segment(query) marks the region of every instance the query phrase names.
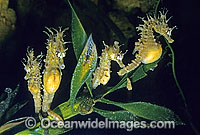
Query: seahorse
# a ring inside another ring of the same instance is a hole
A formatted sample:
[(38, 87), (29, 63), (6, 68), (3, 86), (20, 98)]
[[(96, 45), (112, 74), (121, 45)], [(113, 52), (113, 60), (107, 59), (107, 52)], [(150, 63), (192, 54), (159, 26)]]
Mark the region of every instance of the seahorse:
[(99, 68), (98, 66), (93, 74), (92, 85), (94, 89), (99, 85), (101, 84), (106, 85), (110, 79), (110, 77), (111, 69), (110, 71), (111, 65), (111, 60), (116, 61), (121, 68), (125, 66), (122, 61), (125, 54), (120, 51), (119, 42), (115, 41), (114, 43), (115, 44), (110, 46), (106, 45), (103, 41), (105, 48), (106, 49), (102, 50), (102, 53), (100, 57)]
[(34, 101), (35, 107), (35, 113), (39, 113), (39, 112), (41, 109), (41, 77), (40, 70), (42, 65), (41, 64), (41, 59), (43, 55), (42, 54), (37, 56), (37, 57), (34, 56), (34, 52), (33, 49), (30, 49), (30, 51), (28, 47), (27, 52), (27, 61), (25, 58), (23, 63), (24, 67), (26, 74), (24, 78), (26, 80), (28, 80), (28, 88), (31, 93), (32, 93)]
[(155, 16), (153, 17), (149, 15), (147, 15), (147, 20), (146, 20), (143, 18), (141, 18), (144, 24), (140, 24), (138, 28), (137, 26), (137, 31), (140, 31), (139, 36), (140, 34), (140, 39), (139, 37), (138, 42), (135, 42), (135, 51), (138, 53), (135, 55), (135, 59), (132, 60), (132, 63), (129, 64), (125, 67), (121, 69), (118, 73), (119, 76), (122, 76), (127, 73), (133, 70), (139, 66), (142, 63), (146, 64), (154, 62), (159, 59), (162, 54), (162, 50), (161, 43), (157, 42), (154, 36), (154, 31), (164, 36), (168, 41), (170, 43), (174, 42), (175, 41), (171, 38), (171, 34), (172, 30), (176, 27), (170, 28), (167, 23), (171, 19), (166, 19), (167, 10), (162, 12), (158, 12), (161, 14), (157, 17)]
[(50, 106), (53, 100), (55, 92), (58, 90), (61, 80), (62, 74), (61, 69), (64, 69), (65, 67), (63, 59), (65, 57), (67, 49), (64, 48), (64, 44), (66, 43), (63, 39), (64, 35), (62, 34), (69, 28), (67, 28), (62, 31), (60, 26), (58, 31), (54, 29), (53, 29), (56, 33), (56, 34), (50, 29), (46, 27), (46, 29), (50, 32), (45, 32), (48, 36), (49, 37), (47, 41), (47, 50), (46, 59), (44, 60), (45, 64), (45, 68), (43, 72), (44, 76), (43, 75), (44, 93), (43, 99), (42, 110), (43, 112), (47, 112), (50, 108)]

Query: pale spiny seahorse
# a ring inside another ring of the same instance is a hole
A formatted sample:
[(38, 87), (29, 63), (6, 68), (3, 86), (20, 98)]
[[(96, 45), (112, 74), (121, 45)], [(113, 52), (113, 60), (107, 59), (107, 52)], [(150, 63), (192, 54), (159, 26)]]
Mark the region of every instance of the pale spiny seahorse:
[(66, 44), (63, 39), (64, 35), (62, 34), (69, 28), (67, 28), (62, 31), (60, 27), (58, 31), (54, 29), (53, 30), (57, 33), (55, 34), (51, 29), (47, 28), (46, 28), (49, 32), (50, 33), (44, 32), (48, 35), (49, 39), (47, 41), (47, 50), (46, 59), (44, 60), (45, 64), (45, 68), (43, 72), (44, 76), (43, 75), (44, 93), (43, 99), (42, 110), (43, 112), (47, 112), (50, 108), (50, 106), (54, 97), (55, 92), (58, 90), (61, 80), (61, 78), (62, 74), (61, 69), (64, 69), (65, 67), (63, 59), (65, 57), (67, 49), (64, 48), (64, 44)]
[(110, 46), (106, 45), (103, 41), (105, 48), (106, 49), (102, 50), (102, 53), (100, 57), (99, 68), (98, 66), (93, 74), (92, 85), (94, 89), (99, 85), (101, 84), (106, 85), (110, 79), (110, 77), (111, 69), (110, 71), (111, 65), (111, 60), (116, 61), (121, 68), (125, 66), (122, 61), (124, 56), (124, 55), (120, 50), (119, 46), (119, 42), (115, 41), (114, 44), (115, 45)]
[(167, 24), (170, 19), (166, 19), (167, 10), (162, 12), (161, 11), (158, 17), (155, 16), (153, 17), (149, 15), (147, 15), (147, 20), (146, 20), (143, 18), (141, 18), (144, 24), (140, 24), (138, 28), (137, 26), (137, 31), (140, 31), (139, 36), (140, 34), (140, 39), (139, 37), (138, 42), (135, 42), (135, 50), (137, 53), (134, 60), (131, 61), (133, 62), (129, 64), (125, 67), (121, 69), (118, 73), (118, 75), (122, 76), (127, 73), (133, 70), (139, 66), (142, 63), (146, 64), (154, 62), (159, 59), (162, 53), (162, 48), (160, 43), (156, 41), (155, 37), (154, 36), (154, 31), (162, 35), (167, 39), (169, 43), (172, 43), (174, 41), (171, 37), (171, 34), (172, 30), (176, 27), (170, 28), (169, 28), (168, 24)]
[(42, 54), (37, 56), (37, 57), (34, 56), (34, 52), (33, 49), (29, 49), (28, 47), (27, 52), (27, 60), (24, 59), (23, 65), (26, 72), (26, 74), (24, 78), (26, 80), (28, 80), (28, 88), (31, 93), (32, 93), (35, 105), (35, 113), (39, 113), (39, 112), (41, 109), (41, 78), (42, 77), (40, 73), (41, 65), (42, 67), (41, 62)]

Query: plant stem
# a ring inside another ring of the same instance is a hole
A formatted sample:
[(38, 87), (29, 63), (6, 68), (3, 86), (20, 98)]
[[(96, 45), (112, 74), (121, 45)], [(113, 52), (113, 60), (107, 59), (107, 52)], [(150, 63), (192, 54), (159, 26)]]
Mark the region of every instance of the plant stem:
[(176, 76), (175, 67), (175, 57), (174, 52), (171, 46), (165, 38), (165, 40), (171, 52), (172, 56), (172, 71), (175, 82), (181, 95), (182, 99), (184, 103), (185, 108), (187, 108), (186, 98), (185, 97), (183, 93), (182, 88), (181, 88)]
[(191, 119), (191, 115), (189, 111), (188, 112), (188, 107), (186, 101), (186, 99), (183, 93), (182, 88), (181, 88), (176, 76), (175, 67), (175, 55), (173, 49), (166, 39), (165, 40), (171, 52), (172, 56), (172, 71), (173, 75), (176, 85), (178, 88), (179, 92), (181, 95), (183, 102), (184, 102), (185, 110), (186, 116), (187, 114), (188, 121), (192, 129), (196, 135), (200, 135), (200, 134), (197, 129), (193, 123)]

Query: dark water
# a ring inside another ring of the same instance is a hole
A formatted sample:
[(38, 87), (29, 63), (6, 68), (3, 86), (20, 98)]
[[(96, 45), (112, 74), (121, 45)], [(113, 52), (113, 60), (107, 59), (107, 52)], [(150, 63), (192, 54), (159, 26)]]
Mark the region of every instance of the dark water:
[[(3, 93), (5, 88), (9, 87), (14, 89), (18, 83), (21, 86), (15, 102), (21, 102), (25, 100), (29, 100), (29, 103), (17, 113), (13, 118), (34, 115), (34, 112), (32, 95), (28, 92), (27, 85), (24, 79), (25, 72), (21, 61), (25, 56), (27, 46), (32, 46), (37, 54), (41, 52), (46, 53), (45, 43), (47, 37), (43, 32), (45, 26), (57, 28), (59, 26), (65, 27), (70, 26), (71, 18), (71, 11), (67, 5), (62, 1), (58, 2), (52, 1), (45, 1), (41, 2), (38, 0), (34, 2), (34, 4), (26, 14), (22, 15), (18, 9), (15, 1), (11, 0), (10, 5), (9, 6), (16, 10), (17, 17), (16, 30), (5, 42), (1, 47), (0, 52), (0, 60), (1, 64), (0, 69), (0, 93)], [(194, 124), (200, 129), (199, 122), (199, 113), (200, 115), (199, 104), (200, 100), (199, 95), (200, 86), (199, 88), (199, 51), (198, 47), (199, 31), (198, 32), (199, 25), (198, 4), (191, 1), (167, 1), (162, 3), (161, 7), (166, 7), (169, 11), (170, 17), (172, 14), (171, 25), (175, 25), (179, 28), (172, 33), (175, 42), (172, 45), (174, 49), (176, 62), (176, 72), (178, 80), (182, 88), (191, 113)], [(183, 108), (183, 103), (173, 78), (171, 70), (171, 66), (166, 66), (171, 57), (165, 56), (163, 60), (160, 62), (158, 67), (153, 71), (148, 72), (148, 76), (144, 79), (133, 84), (133, 91), (127, 91), (125, 88), (109, 95), (108, 98), (117, 101), (125, 102), (132, 101), (144, 101), (167, 107), (174, 111), (185, 121), (185, 116)], [(68, 49), (65, 61), (66, 68), (63, 71), (63, 76), (61, 85), (55, 96), (51, 107), (54, 108), (61, 103), (68, 100), (69, 96), (70, 82), (76, 63), (75, 57), (73, 51), (72, 44), (67, 44)], [(119, 134), (152, 135), (185, 134), (190, 135), (194, 134), (189, 126), (179, 126), (174, 130), (150, 130), (138, 129), (131, 132), (127, 132), (124, 130), (94, 130), (90, 129), (86, 130), (75, 130), (69, 133), (76, 135), (93, 134)], [(101, 29), (102, 25), (100, 22), (94, 30), (97, 20), (92, 20), (91, 18), (90, 22), (84, 21), (83, 22), (88, 33), (92, 32), (99, 52), (103, 46), (97, 44), (104, 40), (111, 43), (106, 33), (109, 28), (105, 26), (105, 29)], [(115, 84), (119, 78), (113, 73), (112, 75), (112, 79), (109, 85)], [(83, 116), (86, 120), (89, 116), (93, 118), (97, 117), (101, 118), (98, 114), (93, 114), (88, 116)], [(70, 41), (70, 31), (67, 31), (65, 40)], [(113, 65), (112, 70), (117, 70), (118, 68), (114, 62)], [(80, 119), (81, 115), (75, 118)], [(137, 14), (141, 14), (140, 10)], [(100, 17), (98, 21), (102, 21)]]

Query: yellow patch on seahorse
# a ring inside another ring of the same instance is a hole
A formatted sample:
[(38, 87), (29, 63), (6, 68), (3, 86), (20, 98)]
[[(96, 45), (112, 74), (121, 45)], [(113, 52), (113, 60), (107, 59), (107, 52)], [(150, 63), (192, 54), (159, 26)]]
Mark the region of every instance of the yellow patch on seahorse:
[(61, 80), (61, 71), (57, 68), (51, 68), (53, 69), (49, 69), (48, 71), (45, 71), (43, 79), (44, 85), (44, 89), (49, 93), (55, 93), (59, 87)]
[(162, 53), (162, 49), (161, 45), (153, 45), (155, 46), (150, 46), (146, 52), (146, 53), (143, 54), (145, 55), (144, 58), (142, 59), (142, 63), (147, 64), (152, 63), (159, 59), (161, 57)]

